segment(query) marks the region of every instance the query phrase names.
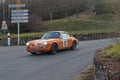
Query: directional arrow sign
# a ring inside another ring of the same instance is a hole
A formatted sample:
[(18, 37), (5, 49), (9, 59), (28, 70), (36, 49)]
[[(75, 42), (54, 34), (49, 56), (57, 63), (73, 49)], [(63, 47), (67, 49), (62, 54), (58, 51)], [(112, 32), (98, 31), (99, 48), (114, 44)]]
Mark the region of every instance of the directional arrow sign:
[(17, 16), (21, 17), (24, 16), (28, 16), (28, 13), (18, 13), (16, 14), (11, 14), (11, 17), (19, 17)]
[(30, 10), (26, 9), (21, 9), (23, 10), (11, 10), (11, 13), (22, 13), (26, 12), (26, 13)]
[(11, 23), (27, 23), (29, 21), (27, 20), (11, 20)]
[(11, 4), (7, 6), (10, 8), (21, 7), (25, 7), (25, 4)]

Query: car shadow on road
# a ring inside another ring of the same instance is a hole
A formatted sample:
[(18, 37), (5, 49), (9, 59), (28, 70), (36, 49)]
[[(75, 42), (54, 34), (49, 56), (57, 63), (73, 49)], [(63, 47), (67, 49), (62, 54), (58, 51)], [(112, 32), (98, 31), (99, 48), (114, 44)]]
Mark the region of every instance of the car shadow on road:
[(29, 54), (24, 57), (38, 57), (43, 56), (41, 57), (48, 56), (54, 56), (66, 54), (77, 52), (78, 52), (79, 49), (73, 50), (69, 49), (65, 49), (63, 50), (59, 50), (55, 55), (48, 53), (50, 52), (46, 53), (43, 53), (35, 55)]

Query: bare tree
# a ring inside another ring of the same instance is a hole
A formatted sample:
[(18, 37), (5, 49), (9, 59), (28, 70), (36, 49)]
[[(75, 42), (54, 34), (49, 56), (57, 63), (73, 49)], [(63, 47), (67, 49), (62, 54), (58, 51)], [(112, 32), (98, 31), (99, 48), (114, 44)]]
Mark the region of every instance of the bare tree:
[(69, 14), (72, 9), (73, 4), (72, 6), (72, 4), (73, 0), (61, 0), (61, 4), (60, 2), (61, 7), (65, 14), (65, 17), (68, 17)]
[[(25, 26), (31, 26), (31, 24), (38, 27), (36, 24), (40, 23), (38, 24), (40, 25), (39, 27), (41, 27), (41, 20), (52, 20), (58, 17), (59, 18), (64, 17), (62, 16), (66, 16), (67, 17), (76, 13), (76, 16), (79, 17), (79, 13), (83, 10), (85, 10), (86, 4), (87, 6), (89, 1), (90, 2), (89, 0), (20, 0), (22, 5), (22, 3), (26, 4), (26, 5), (25, 9), (26, 7), (29, 11), (29, 15), (30, 13), (29, 18), (30, 16), (29, 21), (32, 22)], [(6, 14), (6, 19), (9, 20), (10, 20), (10, 9), (8, 9), (8, 4), (16, 4), (14, 3), (18, 0), (6, 0), (6, 10), (5, 8), (6, 12), (5, 10)], [(93, 1), (98, 1), (96, 0), (90, 0)], [(33, 22), (35, 21), (38, 23)], [(92, 6), (92, 1), (91, 4)], [(11, 8), (14, 9), (16, 8)], [(23, 9), (25, 8), (20, 8)]]
[(81, 0), (75, 0), (74, 5), (74, 9), (76, 13), (76, 17), (78, 18), (79, 17), (79, 13), (81, 8), (85, 6), (83, 6), (84, 2)]

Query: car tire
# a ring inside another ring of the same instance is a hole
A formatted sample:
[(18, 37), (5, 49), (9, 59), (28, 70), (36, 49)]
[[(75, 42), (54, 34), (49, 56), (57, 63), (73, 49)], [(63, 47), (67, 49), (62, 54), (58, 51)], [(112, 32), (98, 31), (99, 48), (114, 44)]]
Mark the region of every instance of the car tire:
[(50, 52), (50, 54), (55, 55), (57, 53), (58, 49), (58, 48), (57, 44), (52, 44)]
[(71, 50), (73, 50), (77, 49), (77, 45), (76, 41), (73, 41), (72, 43)]

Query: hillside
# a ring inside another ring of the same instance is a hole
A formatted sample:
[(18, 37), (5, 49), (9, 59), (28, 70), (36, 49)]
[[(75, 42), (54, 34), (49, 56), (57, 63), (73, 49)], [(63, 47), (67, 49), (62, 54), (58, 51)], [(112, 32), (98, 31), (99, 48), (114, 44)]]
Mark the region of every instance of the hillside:
[(45, 31), (58, 30), (63, 30), (76, 33), (94, 33), (98, 32), (96, 33), (107, 32), (119, 32), (120, 29), (119, 24), (116, 23), (115, 20), (114, 21), (110, 15), (81, 15), (79, 18), (71, 17), (68, 18), (55, 20), (47, 21), (44, 22), (44, 29)]
[[(39, 32), (23, 33), (21, 33), (21, 36), (39, 36), (43, 34), (43, 33), (47, 31), (62, 30), (70, 32), (72, 34), (91, 33), (101, 33), (106, 32), (104, 33), (113, 32), (119, 32), (120, 30), (119, 24), (114, 20), (113, 19), (110, 15), (86, 15), (80, 14), (80, 16), (81, 17), (77, 18), (74, 16), (72, 16), (68, 18), (54, 20), (44, 21), (43, 24), (43, 29)], [(17, 34), (12, 34), (11, 32), (12, 37), (17, 37)]]

